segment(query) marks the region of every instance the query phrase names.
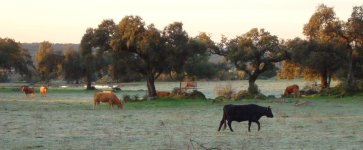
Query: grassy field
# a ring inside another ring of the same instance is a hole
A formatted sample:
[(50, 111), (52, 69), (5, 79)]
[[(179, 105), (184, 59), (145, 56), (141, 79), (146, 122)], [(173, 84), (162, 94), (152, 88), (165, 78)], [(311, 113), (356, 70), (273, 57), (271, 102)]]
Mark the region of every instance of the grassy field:
[[(35, 98), (25, 97), (24, 93), (11, 91), (11, 88), (0, 88), (0, 149), (187, 149), (187, 145), (192, 149), (205, 149), (209, 148), (224, 149), (361, 149), (363, 145), (363, 99), (363, 95), (341, 98), (328, 97), (308, 98), (298, 98), (310, 100), (312, 104), (308, 106), (293, 106), (294, 102), (299, 99), (291, 99), (293, 103), (270, 103), (278, 99), (231, 101), (214, 104), (210, 101), (204, 100), (175, 99), (169, 98), (141, 102), (125, 103), (123, 111), (114, 106), (115, 110), (107, 110), (108, 104), (101, 104), (101, 109), (92, 110), (93, 106), (93, 91), (77, 90), (50, 90), (45, 98), (36, 93)], [(257, 133), (257, 124), (253, 123), (251, 127), (251, 132), (247, 132), (248, 122), (237, 123), (233, 121), (232, 126), (235, 132), (227, 130), (217, 132), (222, 115), (222, 107), (227, 104), (250, 104), (252, 103), (264, 106), (271, 106), (274, 118), (261, 117), (261, 130)], [(127, 93), (132, 91), (122, 91)]]

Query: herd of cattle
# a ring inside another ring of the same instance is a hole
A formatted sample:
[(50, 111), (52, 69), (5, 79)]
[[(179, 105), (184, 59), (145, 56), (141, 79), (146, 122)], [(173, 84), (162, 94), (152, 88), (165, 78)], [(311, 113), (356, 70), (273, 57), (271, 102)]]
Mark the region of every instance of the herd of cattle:
[[(223, 106), (223, 117), (220, 124), (218, 131), (219, 131), (224, 123), (223, 131), (226, 127), (227, 123), (232, 133), (233, 131), (231, 125), (232, 121), (242, 122), (243, 121), (248, 121), (248, 130), (250, 133), (250, 127), (252, 122), (255, 122), (258, 126), (258, 132), (260, 129), (260, 124), (259, 120), (263, 115), (269, 118), (273, 118), (274, 116), (272, 113), (270, 106), (266, 107), (259, 106), (254, 104), (244, 105), (230, 105), (232, 104)], [(115, 94), (111, 91), (105, 91), (101, 92), (94, 92), (94, 102), (93, 109), (95, 109), (96, 104), (100, 110), (100, 103), (109, 103), (108, 109), (112, 108), (113, 111), (113, 105), (117, 105), (119, 109), (123, 109), (123, 102), (119, 100)], [(299, 97), (300, 92), (299, 91), (299, 87), (297, 84), (286, 87), (284, 95), (289, 95), (294, 92), (294, 98)], [(34, 97), (34, 89), (26, 86), (22, 86), (21, 88), (28, 98), (28, 94), (32, 94), (32, 97)], [(170, 92), (161, 91), (157, 91), (158, 97), (166, 97), (170, 95)], [(41, 85), (40, 92), (42, 97), (46, 97), (46, 95), (48, 88)]]

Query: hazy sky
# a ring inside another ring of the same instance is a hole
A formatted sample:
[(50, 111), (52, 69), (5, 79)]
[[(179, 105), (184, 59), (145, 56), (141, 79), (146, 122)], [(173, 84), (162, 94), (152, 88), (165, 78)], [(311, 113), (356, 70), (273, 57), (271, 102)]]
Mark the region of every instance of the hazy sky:
[(230, 38), (243, 34), (254, 28), (264, 28), (272, 34), (284, 39), (291, 39), (297, 37), (305, 38), (302, 34), (303, 24), (307, 23), (312, 14), (315, 12), (317, 5), (323, 3), (329, 7), (333, 7), (337, 16), (342, 20), (347, 21), (352, 11), (352, 7), (363, 4), (363, 0), (331, 0), (327, 1), (317, 0), (204, 0), (180, 0), (176, 1), (172, 0), (0, 0), (0, 38), (9, 37), (17, 41), (30, 43), (37, 42), (48, 41), (52, 43), (79, 43), (83, 35), (88, 27), (96, 28), (103, 19), (113, 19), (117, 25), (125, 15), (140, 15), (148, 25), (152, 23), (161, 30), (167, 25), (175, 21), (179, 21), (183, 22), (184, 28), (190, 36), (194, 37), (200, 32), (212, 33), (212, 38), (215, 42), (219, 42), (222, 34)]

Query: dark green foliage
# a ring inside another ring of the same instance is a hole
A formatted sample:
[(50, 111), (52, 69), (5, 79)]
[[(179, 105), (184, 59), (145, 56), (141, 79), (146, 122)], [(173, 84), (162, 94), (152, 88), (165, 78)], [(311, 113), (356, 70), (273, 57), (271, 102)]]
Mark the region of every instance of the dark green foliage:
[(225, 101), (230, 100), (224, 96), (219, 96), (214, 99), (217, 100)]
[(76, 81), (76, 84), (78, 84), (80, 79), (85, 76), (86, 71), (85, 66), (82, 61), (82, 58), (81, 53), (75, 50), (69, 45), (70, 46), (67, 46), (65, 51), (64, 52), (65, 59), (64, 60), (62, 63), (62, 69), (64, 77), (68, 82), (71, 82)]
[(194, 80), (197, 79), (212, 79), (217, 73), (217, 69), (213, 66), (215, 65), (206, 61), (201, 61), (199, 62), (189, 62), (185, 64), (185, 71), (188, 76), (189, 77)]
[(177, 74), (181, 74), (185, 64), (188, 59), (193, 57), (193, 55), (204, 54), (206, 50), (205, 44), (194, 39), (190, 39), (187, 33), (183, 29), (183, 24), (180, 22), (175, 22), (165, 27), (163, 31), (159, 31), (153, 24), (146, 26), (142, 18), (138, 16), (125, 16), (119, 23), (115, 33), (110, 43), (115, 54), (126, 63), (131, 70), (138, 73), (146, 79), (149, 97), (153, 97), (156, 96), (156, 91), (154, 83), (157, 78), (163, 73), (169, 74), (171, 71), (175, 71)]
[(244, 71), (247, 75), (249, 79), (249, 87), (250, 93), (257, 94), (258, 90), (254, 89), (253, 87), (259, 75), (274, 68), (274, 63), (287, 59), (286, 50), (283, 44), (280, 45), (278, 37), (267, 32), (263, 29), (258, 30), (257, 28), (253, 28), (248, 32), (240, 36), (238, 36), (234, 39), (224, 41), (223, 45), (224, 44), (228, 52), (226, 58), (229, 62), (235, 66), (237, 70)]
[(273, 64), (273, 69), (271, 70), (266, 71), (262, 73), (258, 76), (258, 79), (268, 79), (277, 75), (277, 72), (278, 68), (274, 65)]
[(15, 40), (7, 38), (4, 39), (0, 38), (0, 68), (2, 72), (1, 74), (3, 79), (3, 80), (7, 80), (6, 77), (9, 72), (10, 74), (12, 70), (16, 71), (11, 73), (18, 73), (23, 76), (24, 75), (26, 75), (29, 79), (31, 78), (31, 74), (30, 72), (31, 68), (35, 68), (31, 59), (31, 57), (28, 50), (23, 48), (20, 43), (15, 42)]
[(257, 84), (253, 84), (255, 85), (251, 87), (248, 87), (248, 89), (249, 93), (253, 94), (256, 95), (254, 94), (259, 94), (260, 93), (260, 89), (259, 91)]
[(132, 96), (132, 100), (139, 100), (140, 96), (137, 94)]
[[(59, 67), (62, 63), (65, 57), (62, 55), (60, 51), (55, 51), (57, 52), (52, 52), (44, 54), (41, 58), (37, 65), (40, 75), (44, 80), (42, 81), (46, 81), (48, 84), (50, 79), (56, 79), (61, 73), (61, 71)], [(72, 71), (75, 72), (75, 70)]]
[(174, 87), (171, 93), (178, 94), (176, 93), (180, 92), (180, 87)]
[(113, 91), (121, 91), (121, 88), (117, 87), (116, 88), (112, 88)]
[(6, 72), (0, 72), (0, 82), (4, 82), (3, 83), (11, 81), (8, 79), (8, 76)]
[(187, 96), (189, 97), (187, 98), (192, 99), (199, 99), (206, 100), (206, 97), (205, 96), (202, 92), (195, 90)]
[(128, 102), (132, 100), (131, 99), (130, 95), (126, 94), (123, 95), (123, 100), (124, 102)]
[(341, 94), (343, 92), (342, 88), (338, 87), (330, 87), (332, 88), (327, 88), (321, 91), (321, 95), (334, 95)]
[(149, 94), (145, 93), (142, 98), (142, 100), (145, 100), (143, 101), (147, 100), (148, 96), (148, 95)]
[(357, 82), (347, 83), (349, 82), (343, 81), (339, 84), (339, 85), (345, 94), (350, 95), (352, 95), (360, 91), (359, 87), (359, 83)]

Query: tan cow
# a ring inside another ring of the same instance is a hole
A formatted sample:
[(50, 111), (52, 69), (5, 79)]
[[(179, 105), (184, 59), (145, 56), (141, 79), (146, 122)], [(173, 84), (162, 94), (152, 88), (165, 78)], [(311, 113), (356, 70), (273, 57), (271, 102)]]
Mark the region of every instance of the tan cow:
[(287, 96), (291, 94), (292, 93), (294, 93), (294, 98), (299, 97), (300, 93), (299, 88), (299, 86), (295, 84), (296, 85), (293, 85), (286, 87), (284, 94), (285, 95)]
[(97, 103), (100, 110), (100, 105), (101, 101), (103, 103), (109, 103), (109, 105), (108, 109), (110, 109), (110, 105), (113, 111), (113, 105), (119, 105), (117, 106), (121, 109), (123, 109), (123, 103), (118, 99), (116, 95), (109, 93), (94, 92), (94, 105), (93, 109), (95, 109), (95, 106)]
[(112, 91), (103, 91), (103, 93), (109, 93), (114, 94)]
[(168, 97), (170, 94), (170, 92), (162, 91), (156, 91), (156, 93), (159, 98), (164, 97)]
[(34, 88), (31, 88), (26, 86), (22, 86), (22, 92), (23, 90), (26, 95), (27, 98), (28, 96), (28, 94), (32, 94), (32, 97), (34, 97)]
[(40, 88), (40, 92), (42, 97), (46, 97), (48, 87), (47, 89), (47, 87), (41, 86)]

